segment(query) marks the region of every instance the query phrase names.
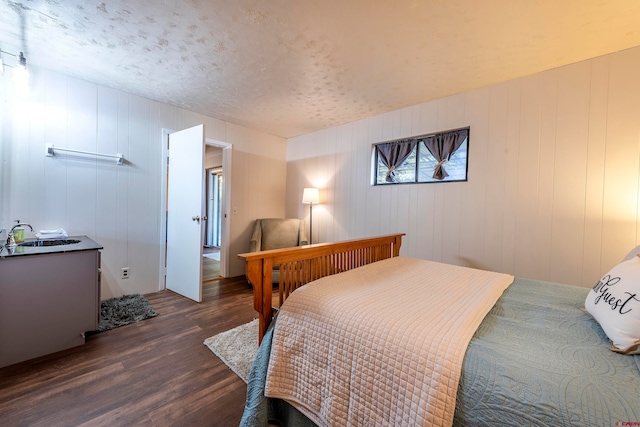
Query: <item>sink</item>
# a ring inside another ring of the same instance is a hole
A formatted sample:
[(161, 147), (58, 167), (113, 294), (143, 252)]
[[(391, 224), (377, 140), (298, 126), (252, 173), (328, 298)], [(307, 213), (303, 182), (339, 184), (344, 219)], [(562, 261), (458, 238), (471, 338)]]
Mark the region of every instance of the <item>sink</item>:
[(80, 242), (80, 240), (72, 239), (54, 239), (50, 240), (44, 240), (28, 241), (17, 244), (20, 246), (38, 247), (45, 246), (55, 246), (64, 245), (75, 244)]

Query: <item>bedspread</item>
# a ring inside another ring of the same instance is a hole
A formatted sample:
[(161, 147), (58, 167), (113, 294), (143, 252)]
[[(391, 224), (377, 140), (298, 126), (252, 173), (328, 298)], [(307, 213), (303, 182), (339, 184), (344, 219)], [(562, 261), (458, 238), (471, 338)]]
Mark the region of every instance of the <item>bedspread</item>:
[(486, 316), (470, 342), (464, 361), (459, 385), (454, 425), (462, 427), (477, 426), (533, 426), (537, 427), (558, 426), (588, 427), (640, 425), (640, 356), (621, 355), (610, 351), (608, 339), (596, 321), (580, 310), (590, 289), (517, 278)]
[(513, 276), (404, 257), (395, 257), (316, 281), (297, 290), (285, 302), (279, 314), (275, 330), (265, 389), (265, 396), (287, 400), (318, 425), (413, 425), (448, 426), (452, 424), (462, 363), (467, 346), (476, 329), (496, 301), (513, 280)]

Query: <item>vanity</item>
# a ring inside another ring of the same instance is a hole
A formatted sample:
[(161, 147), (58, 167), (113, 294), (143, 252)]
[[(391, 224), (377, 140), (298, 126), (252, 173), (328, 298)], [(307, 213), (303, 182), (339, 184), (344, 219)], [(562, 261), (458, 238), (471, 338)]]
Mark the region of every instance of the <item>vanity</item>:
[(75, 236), (67, 238), (78, 243), (49, 245), (53, 242), (29, 240), (11, 248), (3, 247), (0, 252), (0, 368), (9, 365), (84, 344), (85, 332), (96, 330), (99, 322), (100, 308), (100, 245), (86, 236)]

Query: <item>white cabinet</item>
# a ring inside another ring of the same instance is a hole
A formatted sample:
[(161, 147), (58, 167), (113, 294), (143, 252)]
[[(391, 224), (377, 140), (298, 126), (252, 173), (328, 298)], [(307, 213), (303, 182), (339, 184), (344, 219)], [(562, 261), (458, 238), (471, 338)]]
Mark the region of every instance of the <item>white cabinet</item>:
[(85, 343), (84, 333), (97, 329), (100, 312), (100, 252), (96, 250), (82, 250), (73, 252), (53, 253), (11, 257), (0, 259), (0, 368), (26, 360), (80, 345)]

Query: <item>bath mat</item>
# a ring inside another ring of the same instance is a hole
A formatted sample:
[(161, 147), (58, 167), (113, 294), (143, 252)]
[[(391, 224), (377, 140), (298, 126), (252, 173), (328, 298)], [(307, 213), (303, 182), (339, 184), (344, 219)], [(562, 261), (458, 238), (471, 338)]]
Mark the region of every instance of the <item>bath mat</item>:
[(132, 294), (101, 301), (101, 307), (100, 320), (97, 332), (101, 332), (136, 322), (159, 315), (153, 309), (150, 303), (141, 294)]
[(207, 253), (202, 255), (207, 258), (214, 260), (219, 261), (220, 261), (220, 253), (218, 252), (214, 253)]

